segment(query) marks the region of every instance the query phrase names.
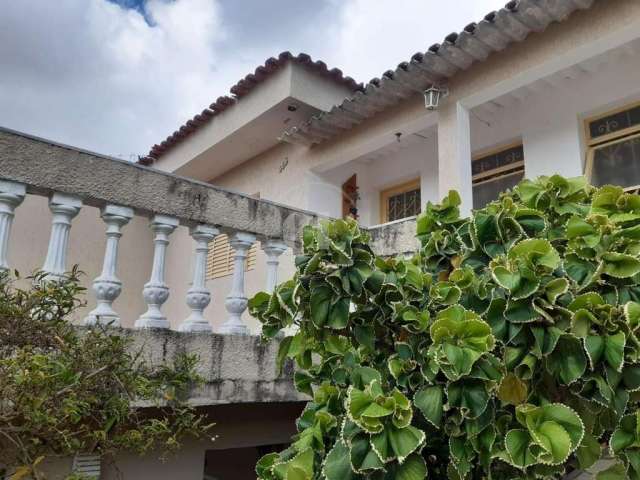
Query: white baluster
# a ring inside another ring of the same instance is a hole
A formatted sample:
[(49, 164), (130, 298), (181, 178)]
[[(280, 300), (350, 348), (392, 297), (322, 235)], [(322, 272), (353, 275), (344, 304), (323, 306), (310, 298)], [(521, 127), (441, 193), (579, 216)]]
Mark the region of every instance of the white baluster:
[(144, 298), (148, 308), (147, 310), (135, 323), (135, 328), (169, 328), (170, 324), (165, 316), (161, 311), (161, 306), (165, 303), (169, 296), (169, 289), (164, 280), (164, 273), (167, 247), (169, 243), (168, 237), (175, 229), (179, 223), (176, 218), (164, 215), (155, 215), (152, 220), (150, 226), (155, 235), (154, 240), (154, 253), (152, 270), (149, 282), (145, 284), (143, 291)]
[(243, 323), (241, 316), (247, 307), (248, 301), (244, 291), (245, 267), (245, 262), (248, 251), (255, 241), (255, 236), (251, 234), (242, 232), (237, 232), (231, 237), (230, 244), (234, 250), (234, 269), (232, 283), (232, 288), (225, 301), (225, 307), (229, 313), (229, 317), (221, 327), (221, 332), (229, 334), (249, 334), (247, 326)]
[(191, 310), (191, 314), (179, 327), (178, 331), (205, 332), (211, 332), (212, 328), (208, 321), (204, 318), (203, 313), (204, 309), (209, 305), (211, 298), (210, 292), (206, 287), (206, 269), (209, 244), (219, 233), (218, 229), (207, 225), (198, 225), (190, 230), (190, 234), (196, 243), (194, 257), (194, 265), (193, 282), (187, 294), (186, 301)]
[(12, 224), (16, 207), (20, 205), (24, 199), (26, 192), (26, 188), (24, 184), (8, 181), (0, 180), (0, 270), (8, 270), (9, 266), (7, 257)]
[(278, 281), (278, 276), (279, 256), (287, 250), (287, 245), (283, 242), (279, 240), (268, 240), (263, 243), (262, 248), (267, 256), (267, 270), (266, 293), (272, 293)]
[(102, 272), (94, 281), (92, 286), (97, 300), (97, 306), (85, 319), (85, 325), (92, 325), (99, 324), (115, 326), (120, 326), (120, 317), (113, 309), (113, 303), (121, 293), (122, 283), (117, 276), (116, 272), (117, 268), (118, 250), (119, 240), (122, 235), (121, 228), (129, 222), (134, 213), (132, 208), (115, 205), (106, 205), (102, 211), (101, 217), (107, 226), (106, 233), (107, 238)]
[(59, 281), (65, 278), (67, 252), (72, 219), (78, 214), (82, 205), (82, 200), (77, 196), (59, 193), (54, 193), (49, 201), (49, 207), (52, 214), (52, 226), (47, 255), (43, 267), (43, 271), (47, 273), (46, 277), (48, 280)]

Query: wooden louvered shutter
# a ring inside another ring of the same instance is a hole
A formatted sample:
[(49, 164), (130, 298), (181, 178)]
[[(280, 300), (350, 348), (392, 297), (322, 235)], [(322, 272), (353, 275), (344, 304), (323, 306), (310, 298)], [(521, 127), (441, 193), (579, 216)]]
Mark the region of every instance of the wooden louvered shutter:
[[(209, 252), (207, 262), (207, 279), (213, 279), (233, 274), (233, 249), (230, 244), (229, 237), (225, 234), (220, 234), (209, 245)], [(254, 268), (256, 263), (257, 243), (254, 243), (248, 252), (246, 261), (245, 270), (250, 270)]]

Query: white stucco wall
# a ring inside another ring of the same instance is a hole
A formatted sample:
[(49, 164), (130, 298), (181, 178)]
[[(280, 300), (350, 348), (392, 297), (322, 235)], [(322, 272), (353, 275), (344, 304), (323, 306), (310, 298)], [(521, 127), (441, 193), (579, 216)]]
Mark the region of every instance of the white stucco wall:
[[(395, 140), (386, 147), (374, 153), (322, 173), (313, 174), (316, 179), (320, 179), (324, 184), (315, 191), (311, 184), (308, 208), (313, 211), (331, 205), (326, 214), (336, 217), (341, 217), (341, 185), (352, 175), (356, 173), (359, 197), (357, 204), (360, 224), (370, 226), (381, 223), (381, 192), (387, 189), (417, 178), (421, 178), (421, 200), (423, 204), (437, 199), (437, 167), (437, 138), (435, 130), (431, 131), (405, 137), (401, 137), (400, 141)], [(331, 200), (324, 197), (322, 193), (332, 196)]]

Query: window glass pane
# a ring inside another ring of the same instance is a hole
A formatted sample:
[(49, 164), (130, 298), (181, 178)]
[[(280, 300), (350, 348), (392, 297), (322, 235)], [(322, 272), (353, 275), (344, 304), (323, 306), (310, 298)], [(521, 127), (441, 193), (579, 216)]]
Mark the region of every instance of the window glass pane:
[(512, 188), (523, 178), (524, 174), (523, 171), (509, 175), (501, 176), (486, 182), (473, 185), (473, 207), (477, 209), (483, 207), (490, 202), (497, 199), (500, 193)]
[(511, 148), (506, 149), (477, 159), (472, 162), (472, 175), (475, 176), (485, 172), (517, 163), (524, 160), (523, 145), (518, 145)]
[(387, 206), (388, 212), (388, 221), (392, 221), (417, 215), (420, 213), (420, 207), (421, 203), (420, 198), (420, 188), (405, 192), (403, 192), (389, 197)]
[(624, 138), (616, 142), (594, 148), (594, 153), (591, 180), (592, 184), (598, 186), (609, 184), (619, 185), (625, 187), (640, 185), (640, 135), (637, 136)]

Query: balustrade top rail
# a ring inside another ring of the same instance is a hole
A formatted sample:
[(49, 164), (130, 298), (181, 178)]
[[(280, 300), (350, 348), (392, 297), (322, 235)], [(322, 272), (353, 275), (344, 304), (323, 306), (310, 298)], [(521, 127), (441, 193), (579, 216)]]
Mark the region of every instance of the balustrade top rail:
[(0, 127), (0, 178), (25, 184), (29, 193), (49, 195), (55, 192), (80, 196), (85, 204), (101, 208), (107, 204), (116, 204), (131, 207), (140, 215), (164, 214), (178, 218), (184, 224), (206, 224), (218, 226), (222, 230), (250, 232), (260, 239), (280, 239), (292, 247), (298, 247), (301, 230), (304, 225), (316, 223), (320, 217), (313, 213), (254, 198), (197, 181), (128, 162), (52, 142)]

